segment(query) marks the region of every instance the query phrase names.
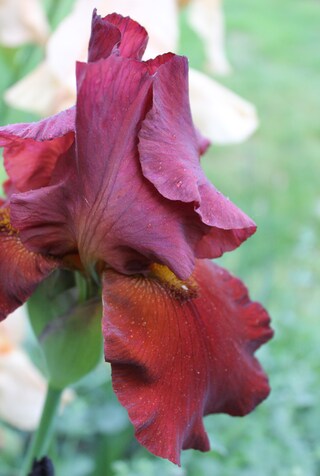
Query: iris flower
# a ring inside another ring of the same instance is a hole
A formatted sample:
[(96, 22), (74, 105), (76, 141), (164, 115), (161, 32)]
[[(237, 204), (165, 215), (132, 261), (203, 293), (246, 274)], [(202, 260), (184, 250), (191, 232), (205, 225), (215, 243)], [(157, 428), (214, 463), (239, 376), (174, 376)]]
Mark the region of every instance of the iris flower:
[(223, 412), (233, 415), (243, 415), (249, 412), (269, 394), (267, 378), (252, 353), (272, 336), (266, 311), (257, 303), (251, 302), (243, 283), (209, 260), (237, 247), (255, 231), (255, 224), (207, 180), (200, 166), (199, 158), (209, 144), (193, 126), (188, 99), (188, 66), (186, 58), (169, 53), (145, 62), (141, 59), (147, 43), (147, 32), (133, 20), (114, 14), (102, 18), (94, 13), (87, 63), (77, 63), (77, 102), (75, 107), (36, 123), (6, 126), (0, 129), (0, 143), (4, 148), (4, 161), (9, 178), (5, 185), (7, 195), (0, 212), (0, 312), (2, 318), (30, 296), (37, 284), (58, 268), (67, 268), (98, 279), (102, 287), (103, 314), (102, 323), (106, 360), (111, 363), (114, 390), (135, 427), (137, 439), (153, 453), (179, 464), (181, 449), (194, 448), (207, 452), (209, 445), (202, 419), (205, 414)]

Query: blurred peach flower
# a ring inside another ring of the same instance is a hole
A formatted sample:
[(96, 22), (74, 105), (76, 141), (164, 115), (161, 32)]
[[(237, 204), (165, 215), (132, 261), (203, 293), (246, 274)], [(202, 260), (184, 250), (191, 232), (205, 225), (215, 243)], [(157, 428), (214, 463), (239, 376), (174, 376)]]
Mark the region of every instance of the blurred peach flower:
[(212, 74), (225, 75), (232, 71), (225, 52), (225, 44), (224, 18), (221, 0), (190, 0), (187, 11), (187, 17), (188, 21), (197, 34), (202, 39), (207, 60), (207, 68)]
[[(4, 96), (9, 105), (19, 109), (35, 112), (43, 116), (56, 113), (74, 104), (75, 96), (74, 64), (76, 60), (85, 60), (91, 25), (87, 20), (95, 6), (102, 16), (114, 11), (134, 18), (148, 30), (150, 40), (144, 59), (156, 56), (164, 51), (177, 51), (179, 38), (178, 5), (177, 0), (163, 0), (159, 3), (148, 0), (77, 0), (72, 11), (60, 24), (47, 43), (45, 60), (28, 75), (9, 89)], [(214, 144), (223, 144), (241, 142), (251, 135), (257, 127), (258, 122), (254, 106), (222, 86), (203, 73), (190, 69), (189, 82), (192, 114), (196, 125)]]
[(46, 391), (46, 382), (22, 348), (21, 345), (25, 332), (25, 322), (26, 317), (24, 308), (20, 308), (5, 321), (1, 323), (0, 328), (0, 418), (10, 424), (22, 430), (33, 430), (37, 426), (41, 413), (44, 402)]
[(10, 47), (16, 47), (26, 43), (35, 43), (44, 44), (49, 34), (49, 26), (43, 9), (40, 0), (0, 0), (0, 44)]
[[(25, 337), (26, 329), (25, 323), (27, 318), (25, 308), (21, 307), (0, 324), (0, 419), (21, 430), (28, 431), (34, 430), (38, 425), (45, 399), (47, 387), (47, 383), (39, 371), (30, 360), (27, 354), (22, 347), (22, 343)], [(72, 397), (73, 393), (69, 390), (63, 394), (63, 403), (68, 403)]]

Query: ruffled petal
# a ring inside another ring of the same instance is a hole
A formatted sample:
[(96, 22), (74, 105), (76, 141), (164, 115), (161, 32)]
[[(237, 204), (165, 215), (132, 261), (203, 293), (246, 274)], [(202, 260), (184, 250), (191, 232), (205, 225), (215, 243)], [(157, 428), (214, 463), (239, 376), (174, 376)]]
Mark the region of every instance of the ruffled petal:
[(118, 51), (121, 56), (134, 59), (141, 60), (147, 45), (148, 37), (146, 30), (135, 21), (128, 17), (124, 17), (116, 13), (110, 14), (103, 18), (97, 14), (96, 8), (93, 13), (92, 22), (91, 36), (89, 44), (89, 50), (88, 61), (93, 62), (98, 60), (108, 58), (116, 46)]
[(105, 18), (101, 18), (97, 13), (96, 8), (93, 13), (91, 31), (91, 35), (89, 43), (88, 58), (88, 62), (93, 62), (98, 60), (107, 58), (112, 52), (116, 44), (120, 42), (121, 38), (121, 34), (118, 28)]
[[(216, 257), (236, 247), (255, 231), (254, 223), (209, 183), (199, 165), (199, 156), (208, 144), (193, 127), (187, 96), (187, 64), (185, 59), (167, 54), (145, 64), (124, 56), (139, 56), (146, 38), (145, 30), (129, 19), (113, 14), (102, 19), (95, 15), (93, 19), (93, 32), (91, 45), (92, 59), (98, 59), (105, 44), (101, 33), (105, 26), (112, 32), (106, 58), (87, 64), (77, 64), (78, 94), (74, 126), (74, 109), (36, 124), (16, 126), (14, 130), (3, 129), (6, 161), (10, 179), (5, 188), (10, 195), (12, 221), (24, 245), (31, 251), (63, 258), (66, 254), (79, 252), (82, 264), (91, 268), (98, 262), (106, 262), (119, 272), (132, 273), (145, 271), (151, 262), (162, 262), (184, 280), (193, 270), (195, 257)], [(23, 171), (24, 155), (32, 151), (29, 168)], [(15, 141), (21, 141), (22, 152), (14, 150)], [(115, 27), (121, 32), (121, 42), (117, 42)], [(75, 127), (77, 140), (73, 144)], [(138, 146), (140, 133), (140, 161)]]
[(226, 249), (220, 242), (219, 246), (220, 252), (216, 255), (217, 245), (213, 243), (211, 253), (206, 257), (217, 257), (224, 251), (231, 250), (239, 245), (239, 240), (234, 239), (235, 232), (239, 238), (246, 239), (255, 231), (255, 226), (251, 219), (214, 188), (206, 178), (199, 164), (199, 136), (193, 126), (188, 99), (188, 66), (186, 58), (175, 56), (160, 67), (154, 79), (153, 88), (153, 105), (143, 122), (139, 136), (139, 146), (140, 158), (143, 174), (157, 189), (166, 198), (193, 204), (196, 211), (204, 224), (214, 228), (213, 241), (216, 233), (222, 230), (225, 237)]
[(232, 415), (243, 415), (253, 410), (269, 393), (268, 381), (261, 367), (252, 354), (258, 347), (272, 337), (268, 315), (261, 305), (250, 301), (245, 286), (226, 271), (210, 262), (198, 262), (193, 276), (187, 281), (179, 281), (165, 266), (153, 265), (149, 278), (139, 276), (127, 277), (110, 270), (105, 271), (103, 279), (103, 298), (104, 306), (103, 329), (106, 361), (111, 362), (113, 386), (120, 401), (126, 408), (135, 427), (137, 439), (151, 452), (179, 464), (181, 449), (194, 448), (203, 451), (209, 450), (209, 444), (202, 420), (203, 415), (222, 412)]
[[(190, 205), (170, 201), (161, 196), (142, 174), (137, 151), (137, 134), (146, 110), (150, 102), (150, 86), (154, 78), (150, 74), (150, 66), (113, 55), (105, 60), (78, 67), (79, 87), (76, 124), (77, 130), (76, 156), (59, 161), (60, 175), (56, 173), (57, 181), (49, 187), (12, 196), (11, 200), (12, 218), (15, 227), (19, 230), (22, 241), (32, 251), (52, 254), (59, 257), (78, 249), (83, 263), (90, 266), (98, 261), (105, 261), (120, 272), (129, 273), (140, 271), (147, 268), (151, 262), (157, 261), (167, 265), (183, 278), (189, 277), (194, 265), (194, 250), (207, 230)], [(94, 123), (94, 127), (87, 126)]]
[[(114, 56), (102, 62), (81, 66), (79, 77), (79, 86), (77, 108), (77, 139), (78, 169), (82, 179), (80, 188), (85, 199), (80, 208), (82, 208), (79, 235), (79, 248), (86, 261), (92, 259), (105, 261), (121, 272), (136, 271), (146, 266), (151, 261), (159, 261), (168, 265), (180, 275), (186, 277), (192, 272), (194, 257), (193, 248), (199, 236), (199, 224), (190, 219), (190, 210), (187, 206), (180, 208), (164, 199), (142, 175), (137, 155), (137, 134), (143, 118), (150, 103), (150, 87), (153, 80), (146, 65)], [(95, 128), (88, 128), (87, 124), (95, 124)]]
[(122, 57), (130, 58), (132, 59), (141, 60), (146, 48), (148, 41), (148, 35), (144, 27), (143, 28), (140, 24), (128, 17), (124, 17), (116, 13), (112, 13), (114, 14), (107, 15), (104, 20), (111, 23), (118, 28), (121, 34), (121, 42), (119, 46), (119, 52)]
[(0, 147), (4, 147), (4, 164), (10, 179), (10, 191), (18, 191), (23, 192), (32, 189), (36, 189), (48, 185), (58, 159), (71, 145), (74, 140), (74, 122), (75, 112), (74, 108), (62, 112), (56, 115), (35, 123), (18, 124), (6, 126), (0, 128)]
[(104, 7), (111, 11), (115, 11), (120, 14), (133, 18), (142, 25), (147, 31), (149, 36), (149, 40), (144, 58), (153, 58), (158, 55), (168, 51), (177, 51), (179, 31), (178, 24), (178, 12), (176, 0), (162, 0), (158, 2), (142, 0), (108, 0), (102, 5), (98, 6), (98, 10), (103, 11)]
[(0, 208), (0, 277), (1, 281), (0, 292), (0, 320), (4, 319), (7, 315), (23, 304), (32, 293), (40, 282), (59, 266), (58, 262), (52, 258), (33, 253), (26, 249), (21, 242), (18, 234), (12, 226), (10, 222), (10, 217), (8, 208)]

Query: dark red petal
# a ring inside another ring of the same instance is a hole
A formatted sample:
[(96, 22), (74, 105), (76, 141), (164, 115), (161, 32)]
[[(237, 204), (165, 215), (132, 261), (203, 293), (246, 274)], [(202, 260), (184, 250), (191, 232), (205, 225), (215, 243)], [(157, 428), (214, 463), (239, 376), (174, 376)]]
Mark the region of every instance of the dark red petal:
[(76, 125), (77, 135), (76, 139), (79, 171), (84, 183), (86, 198), (90, 201), (104, 188), (114, 182), (121, 166), (128, 160), (127, 156), (135, 143), (138, 128), (144, 115), (149, 99), (149, 91), (152, 80), (144, 64), (115, 56), (111, 56), (105, 60), (89, 64), (77, 63), (77, 79), (78, 87)]
[[(137, 135), (143, 118), (150, 101), (150, 87), (152, 79), (145, 64), (110, 55), (106, 60), (78, 67), (77, 140), (78, 168), (81, 182), (77, 189), (82, 191), (77, 196), (80, 211), (79, 249), (86, 261), (93, 259), (106, 261), (119, 271), (126, 272), (143, 267), (151, 260), (160, 261), (168, 265), (180, 275), (186, 277), (192, 272), (194, 259), (194, 247), (200, 235), (200, 224), (190, 217), (192, 209), (164, 199), (142, 175), (137, 153)], [(96, 127), (87, 127), (92, 123)]]
[(215, 251), (218, 247), (222, 252), (239, 246), (239, 240), (234, 240), (234, 234), (243, 239), (248, 238), (255, 230), (255, 223), (210, 184), (206, 178), (199, 164), (199, 156), (207, 145), (195, 130), (192, 121), (188, 97), (188, 66), (186, 58), (176, 56), (159, 67), (153, 83), (153, 105), (143, 122), (139, 136), (139, 148), (141, 164), (144, 176), (152, 183), (163, 196), (171, 200), (177, 200), (193, 204), (196, 212), (204, 224), (224, 231), (226, 245), (213, 243), (211, 248), (212, 252), (206, 257), (216, 257)]
[(0, 127), (0, 146), (3, 147), (9, 144), (15, 139), (32, 139), (38, 142), (50, 141), (59, 137), (62, 137), (69, 133), (74, 131), (75, 121), (75, 107), (63, 111), (53, 116), (51, 116), (38, 122), (13, 124), (6, 126)]
[(96, 8), (93, 13), (92, 22), (91, 35), (89, 43), (88, 60), (89, 62), (93, 62), (102, 59), (107, 58), (112, 52), (115, 46), (120, 42), (121, 38), (121, 34), (118, 28), (104, 18), (97, 14)]
[[(153, 59), (146, 61), (150, 74), (155, 74), (162, 65), (176, 56), (172, 53), (165, 53), (167, 54), (160, 55)], [(203, 136), (199, 130), (195, 129), (196, 139), (197, 139), (198, 151), (199, 156), (203, 155), (207, 150), (210, 145), (210, 140)]]
[[(56, 166), (53, 178), (55, 183), (52, 185), (33, 190), (23, 193), (16, 193), (10, 196), (10, 211), (12, 225), (19, 230), (19, 236), (22, 242), (30, 251), (47, 255), (53, 255), (59, 257), (63, 257), (67, 254), (78, 252), (75, 239), (75, 226), (77, 214), (75, 207), (76, 197), (79, 196), (81, 201), (82, 197), (81, 192), (77, 186), (76, 163), (75, 151), (73, 146), (61, 157)], [(69, 187), (65, 186), (68, 181)]]
[(158, 70), (160, 66), (161, 66), (176, 56), (172, 53), (164, 53), (166, 54), (159, 55), (155, 58), (154, 59), (150, 59), (147, 61), (145, 63), (148, 68), (149, 72), (149, 74), (154, 75)]
[(112, 24), (118, 28), (121, 34), (121, 42), (119, 48), (119, 52), (122, 57), (130, 58), (134, 59), (141, 60), (146, 48), (148, 41), (148, 35), (145, 29), (140, 25), (129, 17), (124, 17), (115, 13), (106, 16), (103, 20)]
[(74, 127), (75, 111), (73, 107), (56, 115), (35, 123), (31, 123), (11, 125), (0, 128), (0, 147), (4, 147), (4, 164), (10, 179), (10, 185), (7, 184), (6, 191), (10, 193), (17, 191), (23, 192), (28, 190), (42, 187), (47, 185), (50, 179), (58, 158), (69, 148), (74, 139)]
[(209, 450), (209, 444), (202, 420), (203, 415), (222, 412), (234, 415), (243, 415), (253, 410), (269, 393), (268, 381), (253, 353), (258, 347), (272, 337), (268, 315), (261, 305), (250, 301), (245, 286), (223, 269), (207, 261), (197, 263), (193, 277), (182, 283), (165, 267), (154, 265), (149, 278), (139, 276), (127, 277), (110, 270), (105, 271), (103, 279), (103, 295), (104, 307), (103, 330), (105, 341), (105, 357), (112, 365), (112, 376), (114, 389), (120, 401), (126, 408), (135, 427), (137, 439), (151, 452), (179, 464), (181, 449), (193, 448), (205, 451)]
[[(32, 251), (62, 257), (66, 254), (79, 251), (83, 264), (90, 266), (99, 261), (106, 262), (117, 271), (132, 274), (146, 269), (151, 261), (165, 264), (184, 280), (193, 270), (195, 257), (219, 256), (223, 251), (232, 249), (248, 235), (248, 230), (241, 230), (241, 218), (239, 222), (240, 230), (222, 230), (223, 225), (233, 226), (240, 214), (231, 215), (234, 206), (224, 207), (225, 203), (218, 192), (212, 210), (203, 205), (201, 209), (210, 220), (213, 211), (216, 227), (205, 225), (194, 211), (194, 204), (164, 198), (141, 172), (137, 145), (139, 129), (151, 102), (151, 84), (163, 68), (172, 61), (172, 55), (157, 58), (153, 65), (159, 69), (155, 76), (151, 75), (150, 65), (113, 55), (106, 59), (87, 64), (78, 64), (78, 90), (76, 128), (76, 148), (71, 147), (55, 166), (54, 180), (50, 182), (51, 186), (11, 196), (11, 214), (14, 225), (19, 231), (22, 242)], [(203, 186), (199, 187), (204, 198), (208, 193)]]
[[(21, 240), (30, 250), (62, 257), (67, 253), (79, 251), (83, 264), (92, 266), (96, 261), (105, 261), (120, 272), (131, 273), (146, 269), (151, 262), (157, 261), (167, 265), (183, 278), (189, 276), (194, 267), (194, 250), (203, 233), (203, 226), (190, 205), (173, 202), (162, 197), (151, 183), (142, 176), (137, 149), (137, 135), (146, 110), (150, 102), (150, 86), (153, 79), (146, 65), (111, 54), (110, 58), (78, 67), (78, 77), (79, 87), (77, 107), (77, 155), (66, 160), (61, 159), (55, 170), (56, 181), (49, 187), (11, 196), (11, 212), (14, 225), (20, 232)], [(61, 166), (60, 177), (57, 170)]]
[(60, 265), (54, 259), (30, 252), (22, 244), (17, 233), (10, 223), (8, 208), (1, 208), (0, 211), (0, 320), (4, 319), (7, 315), (13, 311), (29, 298), (38, 284)]

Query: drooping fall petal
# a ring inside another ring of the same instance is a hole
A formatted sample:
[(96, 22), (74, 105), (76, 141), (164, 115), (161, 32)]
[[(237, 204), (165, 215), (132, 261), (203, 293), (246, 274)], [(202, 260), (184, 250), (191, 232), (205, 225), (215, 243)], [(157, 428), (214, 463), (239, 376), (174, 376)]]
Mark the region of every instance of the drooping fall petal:
[(253, 354), (257, 348), (272, 337), (268, 314), (259, 304), (250, 301), (245, 286), (226, 271), (210, 262), (198, 262), (193, 276), (187, 281), (180, 281), (165, 267), (155, 264), (148, 278), (140, 276), (127, 277), (110, 270), (105, 271), (103, 281), (103, 298), (104, 306), (103, 329), (106, 361), (111, 362), (113, 386), (120, 401), (126, 408), (135, 427), (137, 439), (151, 452), (179, 464), (181, 449), (193, 448), (206, 451), (210, 448), (202, 420), (203, 415), (222, 412), (234, 415), (243, 415), (253, 410), (269, 393), (267, 378)]
[(10, 214), (7, 206), (0, 208), (0, 320), (4, 319), (6, 316), (20, 306), (32, 293), (38, 284), (55, 269), (59, 266), (58, 262), (52, 258), (43, 256), (32, 252), (25, 248), (22, 243), (17, 232), (12, 226), (10, 222)]

